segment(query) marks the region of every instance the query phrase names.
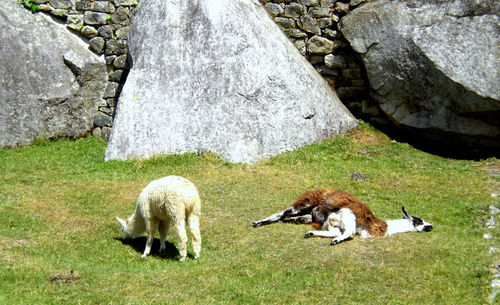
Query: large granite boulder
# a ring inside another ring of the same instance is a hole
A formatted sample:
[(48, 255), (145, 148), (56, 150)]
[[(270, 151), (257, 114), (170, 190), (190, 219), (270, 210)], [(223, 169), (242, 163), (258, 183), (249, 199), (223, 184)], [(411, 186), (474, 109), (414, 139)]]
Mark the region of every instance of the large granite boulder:
[(63, 136), (75, 137), (89, 133), (93, 129), (94, 116), (103, 93), (107, 78), (105, 59), (98, 57), (88, 50), (84, 42), (61, 25), (42, 13), (33, 14), (22, 6), (17, 0), (0, 1), (0, 147), (10, 147), (29, 144), (36, 138), (41, 137), (49, 138)]
[(376, 0), (356, 9), (341, 20), (341, 31), (355, 50), (361, 54), (366, 68), (371, 87), (371, 96), (391, 121), (410, 137), (426, 146), (457, 155), (466, 155), (475, 151), (492, 152), (498, 154), (500, 146), (500, 75), (499, 71), (500, 5), (499, 1), (453, 0), (402, 1)]
[(106, 160), (148, 157), (157, 154), (165, 154), (206, 151), (214, 153), (229, 161), (250, 163), (345, 132), (357, 125), (356, 121), (321, 77), (304, 58), (270, 18), (261, 4), (256, 0), (197, 0), (175, 1), (149, 0), (140, 2), (128, 35), (128, 42), (132, 67), (118, 101), (117, 112), (106, 154)]

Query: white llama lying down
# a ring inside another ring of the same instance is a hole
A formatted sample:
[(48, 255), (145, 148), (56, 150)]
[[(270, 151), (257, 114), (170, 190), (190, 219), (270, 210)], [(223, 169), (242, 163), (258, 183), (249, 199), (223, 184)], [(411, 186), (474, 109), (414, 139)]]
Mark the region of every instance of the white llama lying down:
[(417, 217), (408, 215), (403, 206), (403, 219), (383, 221), (374, 216), (368, 206), (349, 193), (342, 191), (331, 189), (322, 189), (314, 191), (305, 193), (298, 198), (290, 207), (279, 213), (274, 214), (262, 220), (253, 222), (253, 226), (257, 227), (277, 222), (286, 222), (306, 224), (311, 224), (321, 230), (305, 232), (305, 238), (313, 236), (333, 238), (331, 245), (334, 245), (351, 238), (357, 233), (363, 238), (388, 236), (399, 233), (412, 232), (428, 232), (432, 230), (432, 225)]
[(136, 210), (126, 221), (116, 217), (122, 226), (123, 238), (126, 239), (136, 237), (146, 231), (148, 236), (145, 249), (142, 257), (145, 258), (150, 252), (154, 236), (158, 229), (160, 234), (160, 252), (165, 250), (165, 240), (170, 226), (172, 225), (178, 236), (179, 243), (180, 261), (184, 261), (187, 255), (187, 245), (186, 220), (192, 236), (192, 242), (195, 260), (200, 256), (201, 246), (201, 238), (199, 224), (199, 219), (201, 212), (201, 202), (197, 189), (191, 182), (184, 178), (176, 176), (168, 176), (163, 178), (150, 182), (139, 195)]

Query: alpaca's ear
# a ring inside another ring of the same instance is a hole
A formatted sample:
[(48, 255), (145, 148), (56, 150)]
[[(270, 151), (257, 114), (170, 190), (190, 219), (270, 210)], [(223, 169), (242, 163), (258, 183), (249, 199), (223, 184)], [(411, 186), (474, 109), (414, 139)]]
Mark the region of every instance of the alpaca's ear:
[(127, 224), (126, 223), (126, 222), (118, 217), (115, 218), (119, 221), (120, 225), (121, 223), (122, 228), (125, 228)]
[(410, 214), (409, 216), (405, 209), (403, 205), (402, 210), (402, 212), (404, 216), (403, 218), (406, 219), (411, 219), (411, 218)]

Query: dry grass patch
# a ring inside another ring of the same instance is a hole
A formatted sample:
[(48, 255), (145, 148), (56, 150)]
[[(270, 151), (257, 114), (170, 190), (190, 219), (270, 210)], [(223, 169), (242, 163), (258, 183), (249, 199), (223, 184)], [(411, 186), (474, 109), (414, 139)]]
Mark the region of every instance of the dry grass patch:
[(363, 128), (357, 128), (353, 129), (346, 133), (346, 136), (351, 140), (353, 144), (358, 145), (366, 146), (370, 146), (382, 144), (389, 144), (391, 141), (387, 136), (373, 129), (368, 128), (366, 124), (362, 123)]

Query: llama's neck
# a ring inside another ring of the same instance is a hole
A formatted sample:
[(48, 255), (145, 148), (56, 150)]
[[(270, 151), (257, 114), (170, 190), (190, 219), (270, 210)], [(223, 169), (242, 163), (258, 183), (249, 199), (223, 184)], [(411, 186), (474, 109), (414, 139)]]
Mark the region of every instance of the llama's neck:
[(387, 225), (387, 231), (385, 235), (386, 236), (388, 236), (401, 233), (412, 232), (414, 231), (414, 227), (410, 221), (406, 219), (400, 219), (396, 220), (388, 220), (386, 221)]

